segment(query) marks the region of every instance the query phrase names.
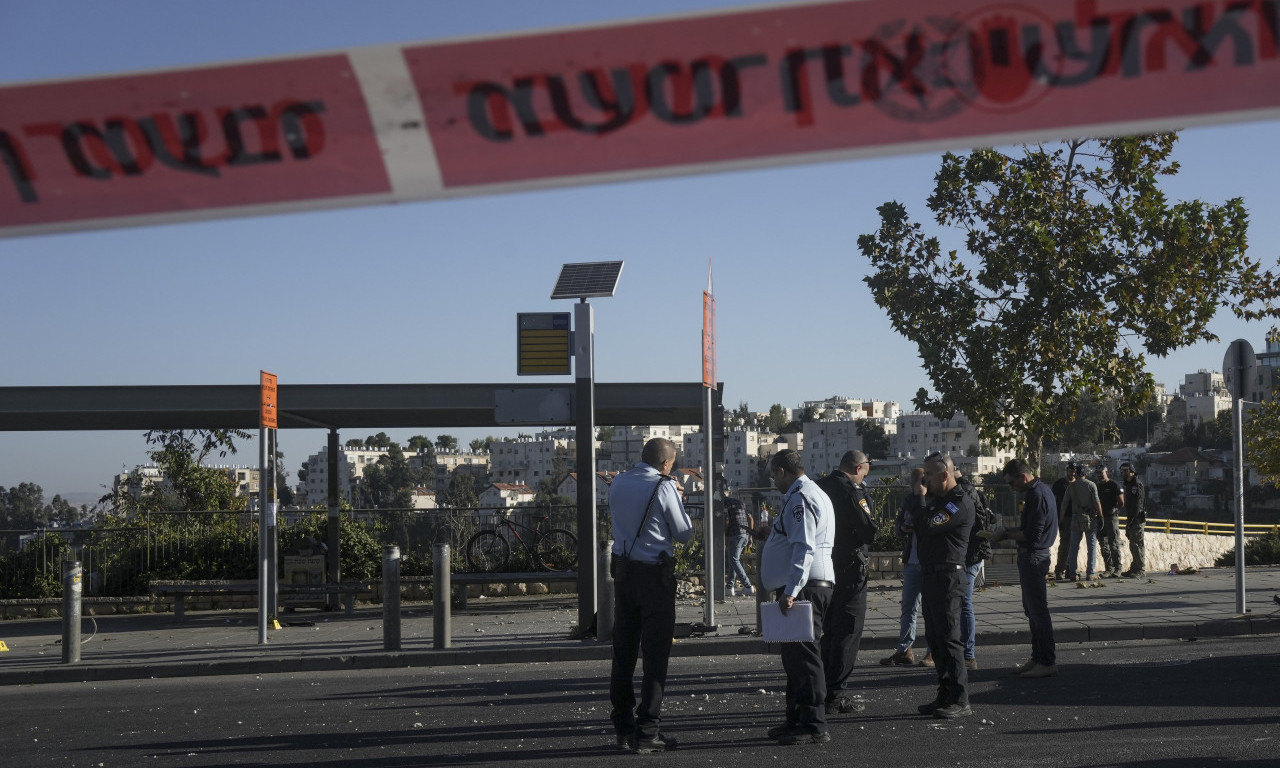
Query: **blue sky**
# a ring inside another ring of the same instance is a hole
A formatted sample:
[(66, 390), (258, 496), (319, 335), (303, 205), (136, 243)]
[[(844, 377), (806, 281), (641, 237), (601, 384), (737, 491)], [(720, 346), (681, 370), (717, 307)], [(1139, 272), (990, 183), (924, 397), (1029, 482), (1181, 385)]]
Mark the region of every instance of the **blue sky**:
[[(0, 385), (256, 384), (260, 368), (277, 373), (281, 383), (515, 382), (516, 312), (570, 311), (570, 303), (547, 298), (563, 262), (625, 260), (616, 297), (595, 300), (598, 381), (688, 381), (700, 378), (701, 293), (711, 258), (718, 304), (719, 367), (730, 406), (744, 400), (759, 410), (834, 395), (908, 402), (927, 383), (912, 346), (893, 332), (861, 281), (868, 267), (856, 250), (856, 237), (877, 227), (875, 206), (896, 198), (921, 219), (939, 155), (925, 154), (390, 206), (0, 240), (0, 335), (5, 355)], [(514, 32), (744, 5), (722, 0), (545, 0), (393, 1), (305, 0), (226, 0), (215, 5), (169, 0), (0, 0), (0, 82), (20, 82), (203, 64), (373, 45)], [(1218, 202), (1240, 195), (1251, 212), (1251, 253), (1273, 266), (1280, 251), (1274, 172), (1280, 165), (1280, 126), (1275, 121), (1186, 130), (1176, 154), (1184, 170), (1165, 184), (1170, 197)], [(145, 460), (141, 433), (0, 433), (0, 487), (36, 481), (47, 494), (100, 492), (113, 474)], [(1212, 324), (1222, 343), (1198, 345), (1149, 363), (1157, 380), (1174, 389), (1188, 371), (1220, 368), (1227, 342), (1243, 336), (1260, 349), (1270, 324), (1242, 324), (1224, 313)], [(282, 431), (281, 445), (289, 473), (324, 443), (324, 431)], [(256, 464), (257, 445), (247, 444), (240, 463)], [(450, 430), (463, 441), (495, 430)], [(396, 438), (446, 430), (387, 430)]]

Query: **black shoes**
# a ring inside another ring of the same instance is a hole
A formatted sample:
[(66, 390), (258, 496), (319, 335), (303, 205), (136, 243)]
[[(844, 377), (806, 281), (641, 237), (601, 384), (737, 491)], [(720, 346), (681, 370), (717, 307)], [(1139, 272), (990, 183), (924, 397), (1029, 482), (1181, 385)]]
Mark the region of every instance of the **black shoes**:
[(866, 707), (864, 703), (848, 697), (842, 696), (838, 696), (825, 702), (825, 714), (830, 715), (834, 714), (855, 713), (864, 711)]
[(934, 709), (932, 714), (935, 718), (946, 719), (953, 719), (972, 715), (972, 709), (967, 703), (953, 702), (951, 703)]

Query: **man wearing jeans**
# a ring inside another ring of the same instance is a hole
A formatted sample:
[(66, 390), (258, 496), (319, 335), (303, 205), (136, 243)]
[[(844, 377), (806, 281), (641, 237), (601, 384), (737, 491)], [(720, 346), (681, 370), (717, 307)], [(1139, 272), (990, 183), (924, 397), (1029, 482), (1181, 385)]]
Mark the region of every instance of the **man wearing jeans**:
[(1096, 574), (1098, 547), (1097, 529), (1103, 510), (1096, 485), (1086, 477), (1083, 466), (1077, 465), (1075, 472), (1075, 479), (1068, 487), (1064, 499), (1064, 517), (1070, 516), (1070, 543), (1067, 556), (1067, 578), (1072, 581), (1078, 581), (1078, 562), (1079, 550), (1082, 539), (1087, 549), (1085, 581), (1093, 580)]
[(917, 548), (917, 539), (907, 522), (913, 518), (918, 508), (920, 495), (924, 495), (923, 468), (917, 467), (912, 470), (910, 478), (911, 491), (902, 504), (894, 526), (906, 541), (902, 555), (903, 565), (902, 576), (903, 584), (900, 602), (900, 637), (893, 654), (880, 660), (882, 666), (914, 666), (916, 662), (912, 647), (916, 638), (917, 621), (921, 606), (921, 584), (922, 580)]
[(754, 521), (741, 500), (729, 497), (726, 491), (725, 505), (726, 595), (731, 597), (735, 595), (735, 582), (741, 581), (743, 595), (754, 595), (753, 587), (741, 561), (741, 557), (748, 543), (750, 534), (754, 527)]
[(1008, 538), (1018, 544), (1017, 560), (1024, 610), (1029, 622), (1032, 644), (1032, 658), (1017, 669), (1018, 676), (1026, 678), (1042, 678), (1057, 674), (1055, 644), (1051, 617), (1048, 609), (1046, 577), (1050, 568), (1050, 551), (1058, 535), (1058, 518), (1055, 501), (1050, 489), (1033, 474), (1029, 466), (1021, 459), (1013, 459), (1004, 466), (1002, 474), (1014, 491), (1025, 494), (1018, 528), (999, 531), (992, 538), (993, 542)]

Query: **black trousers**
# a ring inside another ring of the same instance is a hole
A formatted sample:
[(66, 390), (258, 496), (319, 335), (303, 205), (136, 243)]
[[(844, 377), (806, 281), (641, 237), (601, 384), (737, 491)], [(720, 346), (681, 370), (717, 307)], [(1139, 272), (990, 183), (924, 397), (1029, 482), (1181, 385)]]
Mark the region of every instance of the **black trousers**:
[[(610, 685), (611, 719), (618, 733), (649, 740), (658, 735), (661, 708), (675, 623), (675, 581), (670, 572), (659, 565), (631, 562), (626, 577), (615, 581), (615, 620), (613, 632), (613, 655)], [(642, 651), (643, 661), (640, 700), (637, 707), (633, 679), (638, 656)]]
[(855, 665), (864, 628), (867, 605), (867, 579), (864, 571), (855, 580), (836, 584), (825, 616), (821, 648), (826, 684), (826, 700), (831, 700), (846, 694), (847, 690), (846, 684)]
[[(792, 730), (809, 733), (821, 733), (827, 730), (825, 710), (826, 689), (824, 668), (819, 640), (809, 642), (781, 642), (781, 660), (787, 679), (785, 722)], [(831, 587), (817, 587), (806, 585), (801, 590), (796, 600), (808, 600), (812, 606), (814, 635), (817, 639), (823, 630), (825, 613), (831, 600), (832, 591)], [(781, 588), (777, 596), (781, 596)]]
[(932, 654), (939, 683), (939, 695), (949, 703), (968, 703), (967, 686), (967, 670), (963, 663), (964, 651), (964, 640), (961, 629), (961, 608), (967, 589), (967, 574), (961, 566), (922, 566), (922, 598), (927, 644)]

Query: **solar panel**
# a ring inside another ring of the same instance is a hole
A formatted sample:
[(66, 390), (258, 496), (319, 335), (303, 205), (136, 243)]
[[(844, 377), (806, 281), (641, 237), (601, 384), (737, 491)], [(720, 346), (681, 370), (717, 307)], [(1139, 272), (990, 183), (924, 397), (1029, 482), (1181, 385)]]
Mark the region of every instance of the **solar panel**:
[(619, 261), (564, 264), (550, 299), (561, 299), (601, 297), (610, 297), (614, 294), (624, 262)]

